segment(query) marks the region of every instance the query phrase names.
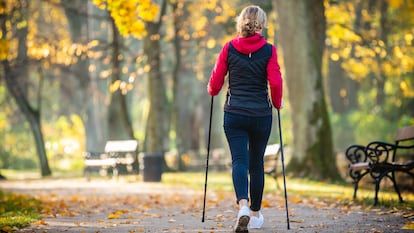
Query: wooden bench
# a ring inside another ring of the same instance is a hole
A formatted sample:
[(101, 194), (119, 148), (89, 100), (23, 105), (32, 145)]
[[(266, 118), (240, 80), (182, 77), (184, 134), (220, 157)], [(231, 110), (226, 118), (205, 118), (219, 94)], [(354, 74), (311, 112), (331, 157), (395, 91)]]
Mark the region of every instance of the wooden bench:
[[(378, 194), (381, 182), (384, 177), (388, 177), (392, 181), (395, 191), (398, 195), (400, 202), (403, 202), (396, 178), (396, 173), (401, 172), (407, 174), (414, 179), (414, 125), (401, 128), (397, 132), (394, 143), (375, 141), (369, 143), (365, 146), (361, 145), (351, 145), (346, 150), (345, 155), (349, 162), (349, 176), (353, 179), (354, 189), (354, 193), (353, 198), (355, 199), (357, 195), (358, 185), (361, 179), (368, 174), (371, 176), (375, 185), (375, 194), (374, 205), (377, 205), (378, 201)], [(397, 158), (397, 151), (401, 154), (408, 155), (408, 159), (401, 159), (399, 155)]]
[(112, 170), (113, 177), (117, 177), (119, 175), (119, 171), (121, 167), (125, 167), (128, 173), (134, 171), (138, 174), (138, 142), (135, 140), (118, 140), (114, 141), (107, 141), (103, 152), (85, 152), (84, 157), (84, 176), (89, 179), (91, 174), (94, 170), (98, 170), (101, 175), (108, 175), (108, 170)]

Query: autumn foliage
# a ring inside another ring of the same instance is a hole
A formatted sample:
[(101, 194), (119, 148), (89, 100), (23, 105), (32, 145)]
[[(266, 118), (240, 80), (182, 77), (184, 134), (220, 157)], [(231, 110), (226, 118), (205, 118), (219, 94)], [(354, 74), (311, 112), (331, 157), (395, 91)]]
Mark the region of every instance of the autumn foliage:
[(153, 21), (157, 15), (160, 7), (151, 0), (93, 0), (94, 4), (95, 4), (101, 9), (109, 11), (111, 16), (115, 22), (121, 35), (131, 35), (139, 39), (146, 35), (145, 21)]

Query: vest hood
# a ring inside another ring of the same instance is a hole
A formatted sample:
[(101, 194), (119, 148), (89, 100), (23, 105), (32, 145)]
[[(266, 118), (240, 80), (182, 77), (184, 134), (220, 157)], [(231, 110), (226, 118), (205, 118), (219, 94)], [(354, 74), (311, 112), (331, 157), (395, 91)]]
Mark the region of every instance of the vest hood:
[(265, 39), (260, 33), (257, 33), (252, 36), (248, 37), (242, 37), (238, 36), (232, 40), (231, 41), (231, 42), (235, 49), (241, 53), (246, 54), (252, 53), (258, 50), (266, 44), (266, 40)]

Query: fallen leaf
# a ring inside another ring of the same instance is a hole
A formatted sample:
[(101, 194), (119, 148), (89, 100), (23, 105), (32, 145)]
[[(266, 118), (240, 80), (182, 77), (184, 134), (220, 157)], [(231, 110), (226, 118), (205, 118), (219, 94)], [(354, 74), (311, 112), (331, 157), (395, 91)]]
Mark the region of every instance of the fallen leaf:
[(271, 207), (271, 206), (268, 200), (263, 200), (262, 202), (262, 206), (265, 207)]
[(291, 219), (290, 222), (301, 223), (305, 222), (304, 221), (303, 219), (301, 220), (299, 220)]
[(37, 225), (48, 225), (48, 224), (45, 220), (41, 220), (35, 223), (39, 224)]
[(120, 216), (116, 214), (111, 213), (111, 214), (108, 215), (108, 219), (119, 219)]
[(414, 217), (414, 213), (407, 213), (402, 216), (405, 218), (413, 218)]
[(8, 226), (4, 226), (2, 229), (2, 231), (7, 232), (12, 232), (12, 227)]
[(414, 222), (410, 221), (408, 222), (406, 222), (402, 228), (403, 229), (405, 229), (414, 230)]

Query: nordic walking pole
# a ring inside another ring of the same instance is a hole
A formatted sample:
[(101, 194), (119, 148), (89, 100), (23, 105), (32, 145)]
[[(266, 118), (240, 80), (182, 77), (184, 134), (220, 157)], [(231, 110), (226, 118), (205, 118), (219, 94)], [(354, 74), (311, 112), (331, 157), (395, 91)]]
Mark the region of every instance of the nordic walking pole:
[(280, 111), (281, 110), (277, 109), (278, 119), (279, 134), (280, 140), (281, 152), (282, 170), (284, 182), (284, 193), (285, 199), (286, 213), (287, 223), (287, 227), (288, 231), (290, 229), (290, 225), (288, 207), (287, 193), (286, 186), (286, 178), (285, 173), (284, 158), (284, 154), (282, 136), (281, 122), (280, 115)]
[(210, 149), (211, 131), (212, 120), (213, 110), (213, 102), (214, 98), (212, 95), (211, 98), (210, 112), (209, 125), (208, 137), (207, 148), (207, 153), (206, 162), (205, 175), (204, 194), (203, 207), (202, 220), (200, 221), (204, 222), (205, 216), (206, 197), (207, 185), (208, 176), (209, 160)]

